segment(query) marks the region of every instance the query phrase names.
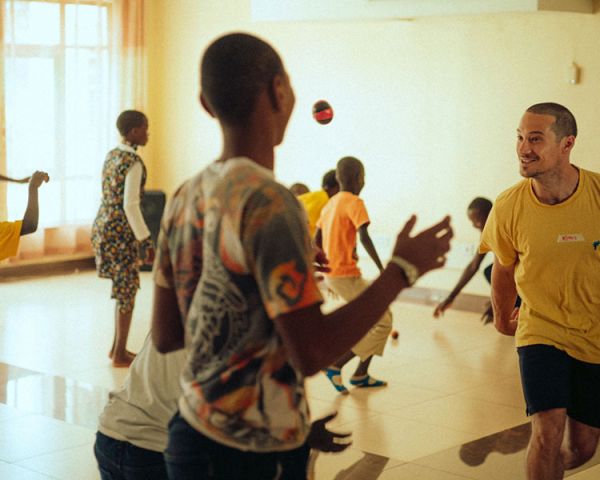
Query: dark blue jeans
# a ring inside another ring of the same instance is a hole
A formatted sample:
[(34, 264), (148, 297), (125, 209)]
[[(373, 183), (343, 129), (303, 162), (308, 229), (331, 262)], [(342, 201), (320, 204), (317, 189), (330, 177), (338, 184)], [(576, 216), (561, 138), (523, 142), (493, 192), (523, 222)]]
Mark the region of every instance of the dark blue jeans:
[(135, 446), (130, 443), (116, 440), (97, 431), (96, 441), (94, 447), (94, 451), (98, 464), (102, 480), (167, 480), (168, 478), (162, 453), (140, 448)]
[(246, 452), (225, 446), (209, 439), (195, 430), (177, 413), (169, 423), (169, 441), (167, 449), (164, 454), (170, 480), (306, 480), (308, 458), (310, 450), (306, 445), (291, 451), (262, 453)]

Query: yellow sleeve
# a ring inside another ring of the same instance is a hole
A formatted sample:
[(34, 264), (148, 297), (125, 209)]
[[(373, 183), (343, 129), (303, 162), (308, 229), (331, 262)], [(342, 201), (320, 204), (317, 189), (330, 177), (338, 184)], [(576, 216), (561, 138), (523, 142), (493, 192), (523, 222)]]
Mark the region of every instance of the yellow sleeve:
[(505, 213), (511, 209), (498, 207), (498, 201), (492, 208), (489, 215), (483, 230), (480, 242), (479, 253), (485, 253), (492, 251), (500, 263), (505, 266), (513, 265), (516, 262), (518, 255), (513, 243), (512, 238), (508, 231), (509, 219)]
[(14, 222), (0, 222), (0, 260), (17, 255), (19, 244), (21, 231), (22, 221), (18, 221)]

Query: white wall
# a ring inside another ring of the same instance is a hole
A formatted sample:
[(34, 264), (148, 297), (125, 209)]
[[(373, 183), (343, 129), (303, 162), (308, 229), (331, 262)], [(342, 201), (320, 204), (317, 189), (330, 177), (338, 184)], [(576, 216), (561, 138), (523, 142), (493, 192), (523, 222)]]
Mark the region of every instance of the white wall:
[[(596, 114), (600, 109), (600, 14), (539, 13), (427, 18), (411, 21), (315, 23), (251, 23), (249, 0), (155, 0), (149, 7), (150, 55), (150, 117), (152, 124), (152, 144), (148, 151), (151, 184), (172, 191), (181, 181), (211, 161), (220, 151), (220, 137), (215, 122), (200, 110), (197, 101), (197, 64), (203, 49), (218, 35), (235, 30), (254, 32), (271, 42), (281, 53), (296, 91), (297, 102), (284, 143), (277, 151), (276, 175), (287, 185), (299, 180), (317, 189), (322, 175), (343, 155), (357, 155), (366, 165), (366, 185), (363, 195), (372, 218), (371, 232), (385, 249), (379, 254), (386, 259), (389, 241), (410, 214), (417, 212), (421, 228), (448, 213), (453, 216), (456, 233), (455, 249), (449, 267), (459, 268), (468, 258), (470, 245), (476, 244), (478, 235), (465, 218), (466, 206), (475, 195), (492, 198), (519, 179), (514, 147), (516, 126), (524, 109), (535, 102), (556, 101), (570, 107), (578, 120), (581, 132), (572, 158), (579, 166), (600, 170), (600, 138)], [(334, 122), (324, 127), (311, 118), (311, 105), (320, 98), (328, 99), (335, 111)], [(423, 283), (449, 289), (459, 271), (431, 276)], [(573, 61), (582, 67), (581, 83), (569, 85), (565, 74)], [(487, 287), (478, 280), (468, 287), (474, 292), (483, 293)]]

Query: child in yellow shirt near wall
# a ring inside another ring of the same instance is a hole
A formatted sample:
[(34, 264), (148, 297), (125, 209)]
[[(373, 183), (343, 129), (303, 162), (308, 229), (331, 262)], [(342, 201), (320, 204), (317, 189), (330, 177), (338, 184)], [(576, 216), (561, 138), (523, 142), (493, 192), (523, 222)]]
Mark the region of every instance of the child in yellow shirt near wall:
[(23, 219), (19, 221), (9, 222), (0, 222), (0, 260), (16, 255), (19, 245), (20, 236), (26, 235), (35, 232), (37, 229), (39, 215), (38, 196), (38, 190), (42, 183), (50, 181), (47, 172), (37, 171), (31, 177), (29, 183), (29, 194), (27, 207)]
[(309, 232), (312, 239), (316, 232), (316, 225), (321, 213), (322, 209), (332, 196), (339, 192), (339, 186), (336, 177), (336, 170), (330, 170), (323, 176), (322, 183), (322, 189), (314, 192), (309, 192), (298, 196), (297, 198), (306, 210), (309, 224)]
[[(357, 265), (356, 240), (357, 233), (362, 244), (381, 272), (383, 266), (367, 230), (370, 220), (364, 202), (358, 196), (364, 185), (364, 168), (362, 163), (354, 157), (344, 157), (337, 164), (336, 175), (340, 191), (323, 206), (317, 226), (315, 244), (324, 251), (329, 261), (328, 266), (330, 271), (324, 275), (327, 287), (346, 301), (354, 299), (369, 286), (369, 282), (363, 278)], [(360, 357), (360, 362), (349, 384), (358, 387), (384, 387), (386, 382), (372, 377), (367, 373), (373, 355), (382, 355), (389, 334), (392, 328), (392, 315), (388, 309), (383, 316), (352, 349), (325, 370), (326, 375), (338, 392), (345, 395), (349, 392), (342, 382), (341, 369), (349, 361), (356, 356)]]

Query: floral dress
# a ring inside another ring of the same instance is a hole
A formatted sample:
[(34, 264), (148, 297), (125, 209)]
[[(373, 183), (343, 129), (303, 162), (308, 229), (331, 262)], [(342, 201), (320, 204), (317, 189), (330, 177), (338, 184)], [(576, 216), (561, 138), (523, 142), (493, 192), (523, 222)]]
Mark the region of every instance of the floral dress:
[(117, 300), (118, 309), (122, 313), (127, 313), (133, 310), (136, 293), (140, 286), (139, 271), (141, 262), (140, 255), (140, 250), (148, 247), (151, 242), (149, 238), (140, 242), (136, 239), (127, 219), (123, 206), (125, 185), (125, 179), (130, 169), (136, 162), (141, 162), (143, 169), (142, 181), (140, 188), (140, 196), (143, 196), (146, 177), (146, 169), (141, 158), (131, 146), (121, 145), (109, 152), (104, 163), (102, 178), (102, 201), (92, 228), (92, 243), (95, 254), (96, 267), (99, 277), (112, 279), (113, 283), (111, 297)]

